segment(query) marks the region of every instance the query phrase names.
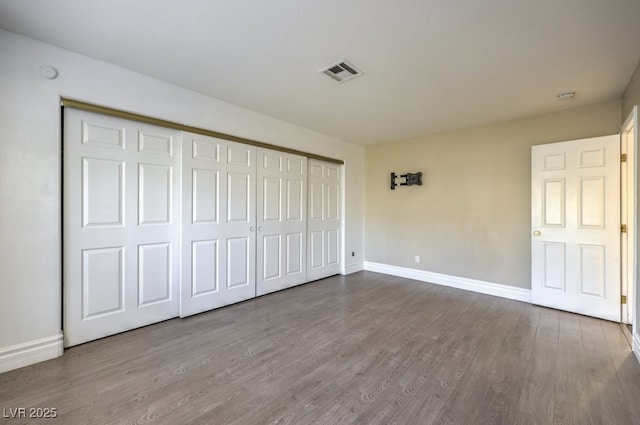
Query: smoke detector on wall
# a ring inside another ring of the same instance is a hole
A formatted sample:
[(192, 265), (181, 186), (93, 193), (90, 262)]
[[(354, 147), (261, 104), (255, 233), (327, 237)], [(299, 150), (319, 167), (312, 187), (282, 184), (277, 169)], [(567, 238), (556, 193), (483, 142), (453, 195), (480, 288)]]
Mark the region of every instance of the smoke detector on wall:
[(359, 76), (364, 73), (356, 67), (344, 59), (339, 61), (318, 71), (327, 75), (340, 83), (350, 80)]

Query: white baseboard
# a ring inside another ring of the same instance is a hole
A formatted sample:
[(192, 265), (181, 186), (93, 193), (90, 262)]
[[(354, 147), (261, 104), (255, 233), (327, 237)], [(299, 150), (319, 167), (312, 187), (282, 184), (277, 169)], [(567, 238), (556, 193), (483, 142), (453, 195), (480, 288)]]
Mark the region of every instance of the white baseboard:
[(6, 372), (12, 370), (61, 356), (63, 352), (63, 334), (56, 335), (6, 347), (0, 349), (0, 373)]
[(634, 332), (633, 334), (632, 341), (632, 350), (639, 363), (640, 361), (640, 336)]
[(358, 272), (364, 270), (364, 267), (362, 263), (357, 263), (355, 264), (347, 265), (343, 267), (342, 273), (343, 275), (347, 275)]
[(531, 303), (531, 289), (526, 289), (466, 278), (402, 267), (395, 266), (372, 262), (364, 261), (364, 268), (365, 270), (431, 283), (496, 296)]

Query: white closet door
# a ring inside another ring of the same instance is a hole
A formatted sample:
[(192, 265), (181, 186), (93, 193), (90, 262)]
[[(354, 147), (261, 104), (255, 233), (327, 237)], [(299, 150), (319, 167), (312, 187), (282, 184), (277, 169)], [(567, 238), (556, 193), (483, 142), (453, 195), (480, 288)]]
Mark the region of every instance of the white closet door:
[(255, 195), (256, 167), (255, 163), (256, 147), (195, 134), (183, 133), (183, 263), (180, 316), (183, 317), (255, 297), (255, 230), (256, 215)]
[(257, 229), (257, 295), (262, 295), (306, 282), (306, 209), (307, 161), (305, 157), (259, 148), (258, 152)]
[(64, 276), (64, 334), (67, 347), (177, 316), (179, 309), (178, 291), (180, 264), (179, 252), (180, 240), (180, 157), (179, 132), (125, 120), (66, 108), (64, 114), (64, 184), (63, 188)]
[(307, 273), (308, 281), (320, 279), (340, 273), (341, 245), (340, 231), (341, 197), (341, 169), (339, 165), (313, 159), (309, 159), (308, 165), (309, 169), (308, 194), (309, 199), (308, 222), (308, 244)]

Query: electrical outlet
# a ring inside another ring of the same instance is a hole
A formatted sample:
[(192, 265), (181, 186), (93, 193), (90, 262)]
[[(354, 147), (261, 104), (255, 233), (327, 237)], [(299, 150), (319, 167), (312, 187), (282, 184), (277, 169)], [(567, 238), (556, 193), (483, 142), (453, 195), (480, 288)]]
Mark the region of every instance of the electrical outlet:
[(418, 264), (420, 263), (420, 256), (415, 256), (415, 263)]

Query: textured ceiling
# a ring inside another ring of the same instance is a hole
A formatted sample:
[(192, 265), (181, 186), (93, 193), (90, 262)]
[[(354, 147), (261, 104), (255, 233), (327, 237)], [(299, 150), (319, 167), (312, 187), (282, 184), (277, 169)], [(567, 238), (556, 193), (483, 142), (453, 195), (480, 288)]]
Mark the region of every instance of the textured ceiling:
[[(495, 122), (620, 98), (640, 58), (640, 0), (397, 0), (270, 0), (180, 0), (0, 0), (0, 27), (107, 62), (354, 143), (370, 144)], [(363, 76), (339, 85), (318, 70), (344, 57), (365, 72)], [(578, 93), (572, 101), (557, 101), (556, 93), (572, 89)]]

